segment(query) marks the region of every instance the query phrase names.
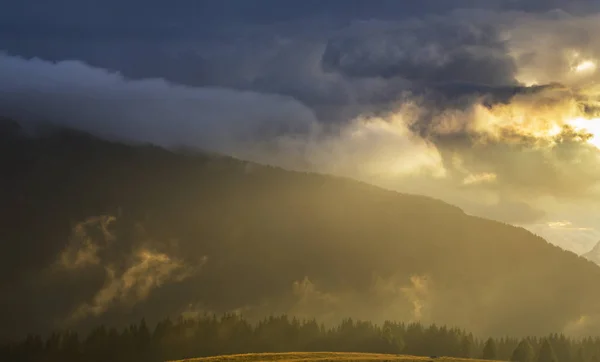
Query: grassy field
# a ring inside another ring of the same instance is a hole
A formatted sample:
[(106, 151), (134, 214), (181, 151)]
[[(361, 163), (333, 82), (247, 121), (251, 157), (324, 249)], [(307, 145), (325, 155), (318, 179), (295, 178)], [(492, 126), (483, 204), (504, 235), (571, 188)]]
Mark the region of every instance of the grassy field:
[(365, 353), (345, 353), (323, 352), (315, 352), (311, 353), (267, 353), (249, 354), (227, 355), (212, 357), (189, 359), (174, 362), (248, 362), (271, 361), (291, 361), (295, 362), (306, 361), (317, 361), (321, 362), (332, 361), (381, 361), (428, 362), (467, 362), (478, 362), (483, 360), (442, 357), (435, 358), (415, 356), (403, 355), (375, 354)]

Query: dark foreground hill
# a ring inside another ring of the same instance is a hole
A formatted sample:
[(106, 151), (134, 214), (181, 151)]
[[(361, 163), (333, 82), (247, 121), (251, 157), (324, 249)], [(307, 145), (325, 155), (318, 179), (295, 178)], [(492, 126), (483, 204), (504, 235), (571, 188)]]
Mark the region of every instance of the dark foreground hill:
[(239, 311), (250, 317), (282, 312), (329, 321), (348, 316), (378, 321), (389, 319), (452, 324), (485, 334), (544, 334), (550, 332), (589, 333), (600, 310), (600, 268), (587, 260), (553, 246), (526, 230), (466, 215), (458, 208), (429, 198), (396, 193), (348, 179), (287, 171), (217, 156), (176, 153), (151, 146), (132, 146), (104, 141), (73, 131), (53, 131), (37, 138), (24, 138), (16, 127), (5, 124), (0, 132), (0, 306), (0, 326), (3, 335), (101, 323), (116, 325), (139, 319), (210, 312)]

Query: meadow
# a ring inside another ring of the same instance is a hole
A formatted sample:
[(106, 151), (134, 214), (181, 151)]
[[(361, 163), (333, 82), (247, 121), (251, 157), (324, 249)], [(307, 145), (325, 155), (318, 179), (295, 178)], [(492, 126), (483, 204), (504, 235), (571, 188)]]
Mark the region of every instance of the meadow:
[(466, 361), (471, 362), (484, 361), (475, 359), (444, 357), (428, 357), (405, 355), (366, 353), (321, 352), (299, 353), (291, 352), (289, 353), (258, 353), (242, 354), (226, 355), (202, 358), (178, 360), (170, 362), (249, 362), (276, 361), (280, 362), (289, 361), (317, 361), (321, 362), (334, 361), (382, 361), (425, 362), (461, 362)]

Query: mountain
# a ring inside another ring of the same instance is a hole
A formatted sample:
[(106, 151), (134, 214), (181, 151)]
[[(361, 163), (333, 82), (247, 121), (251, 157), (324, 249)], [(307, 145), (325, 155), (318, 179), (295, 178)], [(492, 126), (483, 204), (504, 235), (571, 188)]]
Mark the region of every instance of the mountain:
[(426, 197), (397, 193), (345, 178), (283, 170), (221, 156), (174, 152), (150, 145), (127, 145), (103, 140), (72, 130), (59, 129), (28, 137), (13, 123), (0, 127), (0, 301), (0, 335), (9, 336), (32, 331), (46, 332), (55, 328), (83, 328), (101, 323), (118, 326), (146, 317), (149, 322), (168, 316), (191, 316), (201, 313), (241, 312), (249, 318), (285, 312), (306, 318), (315, 317), (325, 322), (351, 317), (381, 321), (388, 319), (455, 325), (486, 335), (521, 335), (553, 332), (584, 333), (595, 326), (600, 310), (600, 267), (553, 245), (521, 228), (466, 215), (457, 207)]
[(599, 242), (595, 244), (595, 245), (591, 250), (586, 253), (582, 254), (581, 256), (588, 260), (589, 260), (599, 265), (600, 265), (600, 242)]

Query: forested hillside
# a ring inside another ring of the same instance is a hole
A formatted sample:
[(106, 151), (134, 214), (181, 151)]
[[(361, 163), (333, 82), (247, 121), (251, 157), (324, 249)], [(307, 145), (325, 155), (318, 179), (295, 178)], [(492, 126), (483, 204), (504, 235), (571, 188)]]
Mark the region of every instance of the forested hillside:
[(7, 337), (32, 332), (46, 333), (57, 328), (78, 328), (106, 323), (121, 327), (145, 317), (152, 323), (163, 317), (237, 311), (252, 320), (278, 312), (335, 324), (346, 316), (381, 322), (387, 319), (453, 325), (484, 335), (540, 335), (553, 332), (587, 335), (594, 328), (600, 308), (600, 267), (552, 245), (523, 229), (466, 215), (456, 207), (425, 197), (401, 194), (348, 179), (287, 171), (214, 155), (174, 152), (148, 145), (131, 146), (102, 140), (71, 130), (49, 130), (27, 138), (15, 123), (4, 121), (0, 138), (0, 254), (6, 256), (0, 267), (0, 335)]

